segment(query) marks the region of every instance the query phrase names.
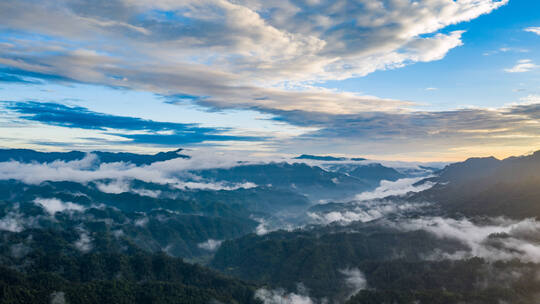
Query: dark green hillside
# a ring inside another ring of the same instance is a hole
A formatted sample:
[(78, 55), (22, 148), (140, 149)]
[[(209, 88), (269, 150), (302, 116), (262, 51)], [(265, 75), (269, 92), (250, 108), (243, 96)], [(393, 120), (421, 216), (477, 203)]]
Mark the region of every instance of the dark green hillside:
[(13, 232), (0, 230), (3, 240), (0, 244), (0, 248), (21, 242), (27, 238), (48, 231), (56, 235), (61, 234), (66, 243), (75, 243), (83, 230), (92, 240), (93, 249), (102, 248), (107, 251), (122, 252), (121, 248), (128, 248), (132, 245), (150, 252), (166, 251), (170, 255), (188, 258), (193, 258), (209, 255), (209, 251), (199, 245), (209, 240), (223, 240), (238, 237), (252, 232), (258, 223), (246, 218), (231, 219), (210, 216), (181, 214), (164, 210), (156, 210), (144, 213), (136, 212), (123, 212), (114, 208), (92, 207), (82, 211), (57, 212), (53, 215), (48, 214), (39, 206), (33, 203), (22, 203), (16, 204), (0, 202), (0, 220), (8, 225), (13, 225)]
[(259, 283), (282, 287), (294, 290), (298, 282), (302, 282), (312, 291), (312, 295), (320, 298), (341, 296), (347, 292), (341, 269), (363, 265), (370, 261), (378, 261), (382, 263), (396, 259), (420, 262), (423, 256), (437, 248), (451, 252), (463, 248), (461, 244), (454, 241), (437, 239), (425, 231), (400, 232), (396, 230), (367, 225), (357, 224), (358, 226), (317, 228), (311, 230), (290, 232), (279, 231), (262, 236), (250, 235), (223, 243), (212, 261), (211, 266), (226, 273)]
[(162, 254), (151, 255), (143, 252), (139, 252), (130, 256), (115, 254), (91, 254), (79, 256), (67, 256), (44, 263), (38, 262), (30, 272), (26, 274), (1, 266), (0, 271), (0, 303), (55, 303), (50, 300), (59, 296), (71, 304), (80, 303), (188, 303), (198, 303), (205, 304), (217, 301), (224, 303), (257, 303), (253, 298), (254, 286), (240, 281), (225, 277), (202, 267), (184, 263), (181, 259), (168, 257)]
[[(257, 283), (283, 287), (294, 292), (301, 281), (314, 299), (333, 299), (340, 303), (346, 302), (351, 304), (368, 303), (410, 304), (417, 303), (443, 303), (447, 304), (470, 303), (536, 303), (536, 296), (540, 291), (537, 274), (540, 268), (537, 264), (514, 261), (492, 263), (480, 258), (454, 260), (428, 259), (429, 253), (435, 250), (451, 251), (463, 250), (463, 245), (450, 239), (437, 239), (423, 231), (401, 232), (360, 225), (353, 225), (339, 229), (321, 228), (310, 231), (286, 232), (277, 232), (262, 236), (251, 235), (222, 244), (211, 265), (222, 271)], [(348, 297), (356, 291), (348, 284), (343, 269), (359, 269), (363, 274), (367, 283), (361, 291), (347, 301)]]
[(254, 286), (237, 280), (225, 277), (203, 267), (189, 264), (171, 255), (198, 256), (210, 253), (196, 245), (210, 238), (224, 239), (247, 233), (240, 228), (222, 219), (191, 215), (181, 215), (164, 211), (154, 211), (143, 215), (139, 213), (126, 213), (110, 208), (92, 208), (82, 211), (65, 211), (51, 215), (44, 212), (42, 208), (32, 203), (22, 203), (15, 205), (3, 202), (0, 211), (0, 303), (47, 303), (61, 292), (67, 303), (209, 303), (214, 300), (224, 303), (255, 303), (253, 296)]

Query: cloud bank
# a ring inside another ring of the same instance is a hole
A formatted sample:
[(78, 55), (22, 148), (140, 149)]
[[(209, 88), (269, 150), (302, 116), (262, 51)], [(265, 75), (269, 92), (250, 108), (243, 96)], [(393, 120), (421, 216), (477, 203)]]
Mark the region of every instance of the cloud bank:
[(280, 289), (276, 290), (269, 290), (264, 288), (262, 289), (258, 289), (255, 293), (255, 298), (261, 300), (265, 304), (313, 304), (315, 303), (312, 299), (307, 296), (300, 295), (293, 293), (287, 293), (283, 290)]
[(419, 192), (431, 188), (434, 184), (429, 182), (414, 186), (415, 183), (426, 177), (420, 177), (418, 178), (405, 178), (394, 181), (381, 180), (381, 185), (372, 191), (368, 191), (358, 194), (355, 201), (335, 205), (333, 209), (328, 211), (311, 211), (307, 212), (307, 216), (317, 224), (327, 225), (333, 223), (337, 223), (341, 225), (346, 225), (352, 222), (368, 222), (384, 218), (390, 215), (403, 215), (410, 212), (414, 212), (430, 206), (432, 204), (426, 203), (413, 203), (402, 201), (397, 198), (411, 192)]
[(465, 108), (448, 111), (413, 111), (398, 113), (376, 111), (356, 114), (333, 114), (303, 111), (275, 111), (281, 121), (304, 127), (309, 126), (318, 129), (295, 138), (294, 144), (301, 144), (304, 150), (323, 150), (329, 153), (334, 151), (353, 155), (361, 151), (369, 151), (368, 159), (372, 155), (379, 157), (387, 155), (395, 157), (401, 155), (413, 155), (412, 160), (422, 159), (422, 156), (437, 154), (436, 160), (455, 159), (457, 154), (461, 160), (464, 154), (485, 155), (486, 151), (502, 158), (517, 154), (522, 154), (540, 145), (540, 129), (537, 122), (540, 117), (540, 105), (536, 96), (532, 95), (522, 99), (517, 103), (493, 109), (473, 108)]
[(238, 1), (214, 0), (173, 2), (169, 1), (127, 0), (100, 1), (90, 4), (83, 1), (49, 1), (39, 2), (23, 1), (0, 3), (1, 30), (19, 33), (16, 37), (7, 36), (0, 48), (0, 63), (6, 67), (10, 77), (34, 77), (63, 82), (80, 82), (150, 91), (168, 96), (179, 94), (197, 102), (219, 108), (236, 107), (288, 110), (312, 109), (319, 112), (350, 113), (368, 109), (393, 107), (404, 103), (348, 93), (339, 93), (312, 86), (313, 82), (362, 76), (378, 70), (396, 68), (416, 62), (426, 62), (441, 59), (452, 49), (461, 45), (462, 31), (440, 32), (445, 27), (474, 19), (506, 4), (509, 0), (405, 1), (325, 1), (309, 2), (289, 0), (280, 2), (249, 0)]
[(414, 212), (431, 205), (427, 203), (411, 203), (388, 200), (375, 200), (373, 201), (364, 201), (342, 204), (333, 211), (315, 212), (307, 212), (308, 217), (318, 224), (327, 225), (332, 223), (336, 223), (342, 225), (346, 225), (356, 221), (363, 222), (368, 222), (384, 218), (390, 215), (402, 215), (409, 212)]
[[(83, 83), (155, 93), (165, 97), (170, 104), (196, 104), (212, 109), (248, 109), (274, 115), (275, 122), (283, 122), (312, 131), (295, 138), (274, 138), (261, 149), (295, 153), (300, 145), (308, 152), (322, 151), (352, 154), (358, 151), (369, 151), (371, 155), (396, 154), (396, 145), (402, 154), (421, 156), (438, 153), (446, 159), (491, 148), (501, 156), (523, 153), (540, 144), (540, 133), (532, 107), (525, 109), (521, 106), (492, 109), (465, 108), (448, 111), (412, 111), (413, 102), (327, 89), (319, 86), (319, 82), (362, 76), (380, 70), (399, 68), (411, 64), (442, 59), (451, 50), (462, 45), (463, 32), (455, 26), (507, 5), (508, 0), (442, 0), (424, 1), (402, 0), (321, 1), (189, 0), (180, 2), (135, 0), (94, 1), (91, 5), (84, 1), (22, 1), (0, 3), (1, 31), (7, 33), (0, 44), (0, 77), (6, 81), (37, 81), (63, 83)], [(228, 141), (253, 142), (255, 138), (239, 136), (230, 130), (178, 124), (171, 125), (100, 116), (107, 124), (98, 128), (110, 128), (115, 119), (131, 132), (110, 132), (107, 141), (168, 146), (180, 143), (221, 143), (226, 146)], [(88, 127), (92, 124), (75, 123), (64, 113), (53, 117), (19, 105), (17, 111), (34, 111), (24, 115), (29, 120), (64, 127)], [(507, 69), (508, 72), (526, 72), (537, 65), (533, 62), (523, 61)], [(70, 115), (96, 115), (72, 107)], [(537, 27), (529, 27), (526, 31), (535, 32)]]
[(82, 160), (68, 161), (56, 161), (48, 163), (23, 163), (16, 161), (0, 162), (0, 179), (14, 179), (30, 184), (38, 184), (44, 181), (70, 181), (82, 183), (103, 180), (112, 180), (112, 182), (98, 182), (98, 188), (106, 192), (117, 193), (130, 189), (129, 181), (134, 179), (161, 184), (170, 184), (181, 189), (192, 188), (196, 189), (233, 190), (241, 187), (248, 188), (255, 187), (255, 184), (248, 182), (237, 184), (214, 183), (210, 181), (203, 181), (187, 171), (192, 170), (214, 168), (226, 168), (238, 165), (237, 161), (230, 157), (217, 155), (212, 153), (198, 152), (189, 159), (180, 158), (139, 166), (129, 163), (120, 162), (108, 163), (101, 163), (95, 154), (87, 154)]
[(415, 186), (414, 184), (427, 177), (420, 177), (418, 178), (406, 178), (400, 179), (393, 181), (382, 180), (379, 187), (372, 191), (367, 191), (359, 194), (354, 198), (357, 200), (370, 200), (379, 198), (383, 198), (389, 196), (401, 196), (406, 194), (410, 192), (419, 192), (431, 188), (434, 184), (430, 182), (423, 183)]
[(540, 231), (540, 223), (533, 219), (527, 219), (518, 221), (501, 218), (488, 219), (481, 223), (475, 223), (468, 219), (455, 219), (439, 217), (424, 217), (426, 218), (413, 219), (389, 225), (408, 231), (417, 230), (424, 230), (429, 232), (440, 238), (446, 238), (458, 240), (470, 248), (470, 251), (460, 251), (453, 253), (435, 252), (425, 257), (428, 259), (461, 259), (473, 257), (480, 257), (490, 261), (506, 261), (516, 259), (526, 262), (540, 263), (540, 243), (537, 236)]

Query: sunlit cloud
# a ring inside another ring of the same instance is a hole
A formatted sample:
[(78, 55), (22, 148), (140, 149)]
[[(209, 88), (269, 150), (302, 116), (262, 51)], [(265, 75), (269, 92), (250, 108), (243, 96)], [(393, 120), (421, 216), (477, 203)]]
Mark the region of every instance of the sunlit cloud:
[[(433, 155), (455, 159), (482, 146), (491, 148), (498, 156), (519, 153), (538, 145), (538, 129), (534, 117), (502, 107), (497, 109), (480, 108), (439, 111), (418, 111), (420, 104), (412, 100), (379, 97), (345, 90), (322, 87), (324, 82), (364, 76), (377, 71), (397, 69), (420, 62), (430, 62), (443, 59), (448, 53), (464, 44), (462, 37), (465, 33), (458, 25), (507, 5), (508, 0), (408, 1), (372, 2), (319, 1), (311, 3), (295, 1), (234, 1), (214, 0), (174, 2), (166, 1), (120, 0), (93, 3), (52, 1), (38, 2), (24, 1), (0, 3), (1, 31), (8, 33), (0, 41), (0, 80), (16, 84), (41, 83), (71, 84), (81, 83), (118, 89), (153, 93), (169, 105), (194, 104), (209, 111), (248, 110), (265, 116), (260, 121), (271, 122), (273, 129), (224, 128), (214, 125), (169, 126), (157, 130), (147, 126), (128, 130), (109, 125), (92, 129), (63, 117), (64, 122), (43, 121), (44, 114), (15, 115), (15, 120), (5, 119), (6, 124), (21, 124), (16, 136), (5, 136), (5, 146), (29, 147), (102, 145), (114, 150), (136, 147), (207, 144), (226, 150), (249, 150), (264, 153), (297, 153), (300, 146), (307, 152), (322, 151), (372, 155), (393, 153), (396, 158), (411, 160)], [(539, 67), (532, 59), (524, 59), (504, 71), (515, 74), (533, 71)], [(521, 52), (522, 47), (505, 45), (496, 49), (498, 53)], [(38, 140), (48, 131), (57, 135), (52, 141)], [(439, 88), (429, 86), (425, 91), (434, 92)], [(124, 117), (120, 121), (140, 118)], [(281, 123), (283, 132), (276, 131)]]
[(11, 78), (30, 73), (50, 80), (82, 82), (149, 91), (165, 95), (182, 94), (205, 97), (197, 100), (205, 105), (220, 108), (244, 108), (296, 110), (308, 107), (316, 111), (345, 114), (369, 110), (401, 108), (407, 103), (344, 92), (326, 91), (311, 84), (321, 81), (363, 76), (378, 70), (397, 68), (417, 62), (427, 62), (441, 59), (452, 49), (461, 45), (462, 31), (437, 33), (447, 26), (470, 20), (505, 5), (507, 0), (446, 1), (424, 2), (402, 1), (376, 5), (370, 1), (351, 3), (328, 1), (309, 4), (292, 1), (276, 2), (242, 1), (233, 2), (213, 0), (175, 2), (114, 0), (106, 3), (20, 1), (0, 4), (1, 29), (17, 32), (16, 37), (6, 36), (4, 45), (0, 47), (0, 63), (12, 70)]

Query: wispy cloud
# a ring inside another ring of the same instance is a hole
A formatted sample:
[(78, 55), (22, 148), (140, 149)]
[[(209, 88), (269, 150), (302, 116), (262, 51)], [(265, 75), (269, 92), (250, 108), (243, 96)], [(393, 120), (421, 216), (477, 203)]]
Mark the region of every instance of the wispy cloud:
[(309, 296), (301, 295), (294, 293), (288, 293), (284, 290), (280, 289), (272, 290), (262, 288), (255, 291), (255, 299), (261, 300), (263, 304), (313, 304), (315, 303)]
[(391, 200), (377, 200), (373, 201), (367, 201), (353, 202), (342, 204), (339, 207), (329, 211), (319, 212), (318, 211), (308, 212), (307, 214), (315, 223), (325, 225), (336, 223), (342, 225), (346, 225), (352, 222), (368, 222), (381, 219), (391, 215), (403, 215), (407, 213), (416, 211), (429, 206), (429, 203), (410, 203)]
[[(405, 154), (412, 153), (418, 154), (420, 146), (423, 153), (438, 153), (439, 160), (444, 159), (444, 154), (459, 154), (458, 149), (469, 149), (468, 153), (478, 153), (490, 146), (490, 153), (504, 153), (501, 157), (513, 155), (503, 149), (507, 146), (521, 149), (523, 153), (540, 146), (540, 129), (538, 125), (540, 114), (540, 104), (532, 100), (526, 104), (516, 104), (493, 109), (483, 108), (465, 108), (448, 111), (410, 111), (398, 113), (376, 112), (368, 112), (359, 114), (341, 115), (303, 111), (275, 111), (276, 118), (295, 125), (315, 127), (316, 131), (306, 133), (298, 137), (294, 143), (301, 143), (305, 149), (322, 150), (327, 152), (338, 151), (352, 154), (358, 151), (370, 151), (372, 155), (389, 155), (397, 152)], [(474, 151), (475, 146), (484, 148)], [(394, 150), (399, 145), (399, 151)]]
[(522, 59), (517, 62), (512, 68), (505, 69), (505, 72), (512, 73), (522, 73), (531, 71), (540, 68), (540, 66), (534, 63), (532, 60), (528, 59)]
[(0, 231), (19, 232), (23, 230), (24, 230), (23, 222), (24, 220), (20, 214), (13, 212), (8, 212), (4, 217), (0, 218)]
[(480, 257), (490, 261), (509, 260), (518, 259), (525, 262), (531, 262), (536, 263), (540, 262), (540, 245), (535, 237), (540, 230), (540, 223), (533, 219), (526, 219), (521, 221), (499, 218), (484, 220), (484, 223), (480, 224), (475, 223), (468, 219), (457, 219), (438, 217), (424, 217), (426, 218), (412, 219), (397, 223), (392, 225), (401, 229), (409, 230), (425, 230), (440, 238), (456, 239), (460, 241), (468, 247), (469, 251), (460, 251), (452, 253), (439, 252), (435, 252), (425, 257), (429, 259), (460, 259), (474, 257)]
[[(0, 179), (6, 180), (11, 179), (18, 180), (30, 184), (37, 184), (47, 181), (69, 181), (83, 183), (94, 182), (98, 190), (109, 193), (133, 192), (152, 197), (159, 194), (154, 192), (132, 186), (132, 180), (138, 180), (161, 184), (167, 184), (176, 189), (199, 189), (222, 190), (235, 190), (241, 188), (246, 189), (256, 187), (254, 183), (247, 181), (239, 183), (215, 182), (211, 180), (204, 180), (190, 173), (191, 170), (214, 168), (225, 168), (238, 165), (237, 158), (232, 155), (217, 155), (211, 152), (198, 151), (189, 159), (178, 158), (160, 162), (155, 162), (149, 165), (136, 165), (124, 162), (100, 163), (98, 158), (93, 154), (89, 154), (81, 160), (69, 161), (56, 161), (48, 163), (23, 163), (16, 161), (0, 162)], [(40, 200), (35, 201), (51, 213), (64, 210), (79, 210), (79, 205), (63, 202), (53, 199)], [(248, 164), (250, 159), (244, 158)]]
[(421, 177), (417, 178), (405, 178), (394, 181), (382, 180), (379, 186), (375, 190), (371, 191), (364, 192), (359, 194), (355, 197), (358, 200), (367, 200), (387, 197), (388, 196), (397, 196), (404, 195), (410, 192), (419, 192), (431, 188), (433, 185), (433, 183), (427, 182), (420, 185), (416, 185), (414, 184), (426, 177)]
[(200, 243), (197, 246), (202, 249), (209, 251), (216, 251), (220, 246), (222, 242), (221, 240), (208, 239), (207, 241)]
[(5, 83), (15, 83), (30, 84), (34, 84), (41, 83), (41, 82), (36, 80), (32, 80), (16, 75), (0, 72), (0, 83), (4, 82)]
[(367, 288), (367, 282), (364, 274), (357, 268), (346, 268), (339, 271), (345, 276), (345, 282), (347, 285), (351, 290), (351, 291), (347, 297), (347, 299), (353, 296), (359, 292), (359, 291)]
[(265, 139), (259, 138), (227, 135), (223, 134), (230, 130), (223, 128), (207, 128), (201, 127), (196, 124), (189, 124), (153, 121), (134, 117), (118, 116), (94, 112), (82, 107), (71, 106), (55, 103), (45, 103), (30, 101), (26, 102), (4, 102), (4, 107), (17, 114), (19, 119), (39, 122), (44, 124), (64, 127), (106, 131), (107, 134), (115, 135), (127, 139), (133, 143), (163, 145), (169, 145), (201, 143), (207, 141), (259, 141)]
[(530, 32), (535, 34), (540, 35), (540, 27), (530, 27), (523, 29), (527, 32)]
[(93, 248), (93, 240), (89, 234), (88, 232), (83, 229), (80, 229), (79, 234), (79, 238), (74, 244), (75, 247), (80, 251), (85, 253), (91, 251)]
[(36, 198), (34, 201), (36, 204), (42, 207), (51, 215), (53, 215), (58, 212), (71, 211), (82, 211), (85, 209), (83, 206), (69, 202), (64, 202), (58, 199), (54, 198)]

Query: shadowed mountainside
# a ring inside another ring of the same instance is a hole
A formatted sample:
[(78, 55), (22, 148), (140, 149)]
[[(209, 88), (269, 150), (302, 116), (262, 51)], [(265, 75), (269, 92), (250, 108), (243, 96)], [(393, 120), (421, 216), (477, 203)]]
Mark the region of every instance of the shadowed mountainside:
[(449, 165), (440, 171), (437, 176), (421, 181), (420, 183), (428, 181), (438, 183), (433, 187), (415, 195), (410, 199), (418, 201), (429, 201), (436, 202), (443, 208), (451, 212), (474, 215), (504, 216), (518, 218), (540, 217), (540, 150), (530, 155), (519, 157), (511, 157), (503, 160), (499, 160), (492, 157), (486, 158), (472, 158), (462, 162)]

